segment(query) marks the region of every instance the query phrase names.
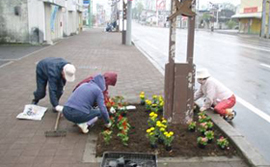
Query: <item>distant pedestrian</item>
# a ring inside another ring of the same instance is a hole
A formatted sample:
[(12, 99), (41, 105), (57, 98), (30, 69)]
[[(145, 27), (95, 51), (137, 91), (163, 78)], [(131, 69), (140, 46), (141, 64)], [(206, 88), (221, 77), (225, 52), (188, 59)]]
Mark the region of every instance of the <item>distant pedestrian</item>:
[[(105, 80), (103, 76), (99, 74), (99, 75), (95, 76), (89, 83), (84, 83), (77, 88), (71, 95), (68, 100), (64, 105), (63, 114), (67, 120), (76, 123), (83, 133), (87, 133), (89, 132), (88, 127), (96, 121), (97, 121), (99, 117), (102, 117), (105, 122), (105, 125), (108, 129), (111, 125), (108, 112), (106, 107), (104, 101), (103, 91), (105, 90)], [(96, 104), (97, 102), (98, 108), (94, 108), (94, 107), (95, 102)]]
[(232, 120), (236, 114), (236, 113), (232, 108), (235, 104), (236, 103), (236, 99), (232, 91), (227, 88), (221, 83), (212, 77), (210, 75), (207, 69), (201, 69), (197, 70), (197, 80), (199, 84), (200, 82), (200, 87), (195, 93), (194, 97), (194, 101), (198, 100), (199, 98), (204, 97), (204, 101), (203, 105), (200, 109), (200, 111), (204, 111), (214, 106), (214, 110), (226, 119), (228, 120)]
[[(108, 89), (109, 85), (111, 86), (115, 86), (115, 85), (117, 81), (117, 73), (113, 72), (105, 72), (103, 75), (105, 80), (105, 84), (106, 88), (104, 92), (103, 93), (105, 101), (105, 103), (109, 100), (109, 96)], [(88, 77), (76, 85), (73, 91), (75, 91), (78, 87), (84, 83), (89, 83), (93, 78), (93, 76), (90, 76)]]
[(35, 92), (34, 93), (34, 98), (32, 102), (32, 104), (38, 104), (39, 100), (40, 100), (46, 96), (46, 87), (48, 82), (48, 87), (49, 91), (50, 101), (52, 105), (56, 111), (59, 111), (64, 107), (59, 105), (59, 100), (63, 93), (63, 89), (66, 83), (66, 81), (69, 82), (73, 82), (75, 79), (75, 74), (76, 70), (74, 66), (62, 58), (57, 58), (49, 57), (51, 58), (46, 58), (38, 62), (37, 66), (36, 67), (36, 80), (37, 88)]

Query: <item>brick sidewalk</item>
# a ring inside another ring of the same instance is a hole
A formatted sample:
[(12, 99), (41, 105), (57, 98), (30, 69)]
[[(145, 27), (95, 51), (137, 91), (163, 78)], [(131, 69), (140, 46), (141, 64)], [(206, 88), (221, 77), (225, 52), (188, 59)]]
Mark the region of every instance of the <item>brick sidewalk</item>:
[[(73, 63), (77, 68), (77, 77), (75, 83), (67, 84), (65, 92), (61, 99), (60, 104), (64, 104), (75, 85), (77, 83), (89, 75), (110, 71), (114, 71), (118, 73), (118, 81), (115, 87), (110, 88), (110, 96), (123, 95), (130, 103), (139, 102), (139, 95), (140, 91), (145, 91), (147, 95), (163, 94), (163, 77), (149, 61), (133, 46), (125, 46), (121, 45), (121, 33), (105, 33), (100, 29), (92, 29), (73, 37), (63, 40), (56, 44), (22, 59), (0, 68), (0, 78), (1, 82), (0, 91), (1, 96), (0, 103), (0, 167), (10, 166), (15, 167), (58, 167), (63, 166), (67, 167), (71, 166), (80, 167), (88, 166), (95, 167), (99, 164), (83, 163), (82, 161), (87, 140), (87, 136), (79, 133), (78, 128), (74, 127), (72, 123), (62, 119), (60, 123), (60, 129), (66, 129), (68, 132), (67, 136), (62, 138), (45, 138), (44, 132), (53, 128), (57, 114), (51, 112), (51, 106), (49, 102), (48, 95), (44, 100), (40, 101), (39, 105), (49, 108), (42, 121), (31, 121), (17, 120), (16, 117), (18, 113), (22, 112), (24, 105), (29, 103), (33, 97), (32, 93), (35, 89), (35, 66), (38, 61), (46, 57), (61, 57)], [(241, 167), (245, 167), (241, 160), (230, 162), (207, 163), (207, 162), (184, 163), (183, 166), (219, 166), (230, 167), (234, 166)], [(160, 166), (178, 166), (179, 163), (161, 163)]]
[[(110, 94), (113, 96), (118, 95), (122, 95), (130, 102), (138, 102), (139, 92), (144, 91), (148, 94), (162, 94), (163, 90), (163, 77), (145, 57), (133, 46), (125, 46), (121, 45), (121, 34), (117, 33), (105, 33), (98, 29), (91, 29), (93, 30), (84, 32), (79, 35), (63, 40), (57, 44), (32, 55), (22, 59), (4, 67), (0, 68), (0, 77), (1, 83), (0, 92), (1, 96), (0, 117), (0, 166), (25, 166), (29, 167), (36, 166), (50, 166), (54, 167), (59, 166), (90, 166), (81, 163), (87, 138), (87, 136), (79, 133), (77, 127), (73, 127), (73, 124), (63, 119), (59, 128), (67, 129), (68, 133), (66, 137), (62, 138), (45, 138), (44, 131), (52, 129), (55, 122), (56, 114), (51, 112), (51, 110), (47, 111), (42, 121), (31, 121), (17, 120), (16, 115), (23, 110), (25, 104), (29, 103), (33, 97), (32, 93), (35, 89), (35, 66), (38, 61), (46, 57), (62, 57), (73, 63), (77, 68), (77, 77), (75, 83), (67, 84), (65, 92), (61, 100), (62, 105), (67, 99), (75, 85), (77, 83), (89, 75), (100, 73), (107, 71), (114, 71), (118, 73), (118, 81), (115, 87), (110, 88)], [(39, 105), (51, 108), (49, 101), (48, 96), (38, 104)]]

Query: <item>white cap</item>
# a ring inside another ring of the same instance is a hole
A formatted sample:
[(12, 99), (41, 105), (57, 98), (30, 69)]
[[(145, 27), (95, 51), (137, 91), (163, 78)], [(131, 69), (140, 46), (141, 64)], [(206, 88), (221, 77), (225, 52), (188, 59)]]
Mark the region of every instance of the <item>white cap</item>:
[(64, 71), (65, 78), (67, 82), (73, 82), (75, 79), (75, 75), (76, 69), (74, 65), (70, 64), (66, 64), (63, 68), (63, 73)]
[(198, 69), (197, 72), (196, 76), (198, 79), (202, 79), (210, 77), (210, 75), (207, 69), (203, 68), (204, 69)]

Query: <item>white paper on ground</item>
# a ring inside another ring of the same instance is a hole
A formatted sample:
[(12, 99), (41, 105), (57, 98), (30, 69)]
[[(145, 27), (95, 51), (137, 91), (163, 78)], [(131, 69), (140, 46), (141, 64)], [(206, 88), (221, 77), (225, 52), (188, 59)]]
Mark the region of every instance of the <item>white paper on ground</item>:
[(47, 108), (45, 107), (43, 107), (31, 104), (27, 104), (29, 105), (25, 105), (24, 110), (22, 113), (18, 114), (16, 118), (19, 119), (36, 120), (41, 120), (44, 115), (44, 114), (47, 110)]
[(130, 106), (126, 106), (126, 109), (129, 110), (135, 110), (136, 108), (136, 106), (128, 105)]

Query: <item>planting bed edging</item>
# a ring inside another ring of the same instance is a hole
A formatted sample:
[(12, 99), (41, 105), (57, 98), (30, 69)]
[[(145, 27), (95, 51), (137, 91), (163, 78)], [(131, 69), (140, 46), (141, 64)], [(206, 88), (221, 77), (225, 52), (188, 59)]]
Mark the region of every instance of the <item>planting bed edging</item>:
[(270, 167), (270, 163), (268, 163), (260, 153), (256, 150), (254, 146), (253, 146), (246, 140), (244, 136), (234, 129), (230, 124), (217, 114), (216, 115), (213, 111), (209, 111), (205, 113), (212, 118), (212, 120), (219, 129), (228, 136), (238, 150), (242, 155), (244, 159), (250, 166), (255, 167), (260, 167), (264, 166), (266, 167)]

